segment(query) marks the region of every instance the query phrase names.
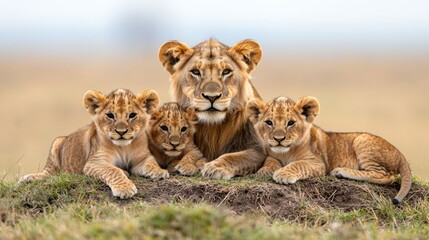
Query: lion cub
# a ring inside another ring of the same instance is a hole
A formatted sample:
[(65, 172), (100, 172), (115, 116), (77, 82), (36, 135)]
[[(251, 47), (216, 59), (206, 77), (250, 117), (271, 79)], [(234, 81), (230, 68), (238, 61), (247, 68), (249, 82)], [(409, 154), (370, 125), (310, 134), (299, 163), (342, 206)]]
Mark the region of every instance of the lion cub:
[(52, 144), (44, 170), (36, 174), (29, 174), (20, 178), (21, 182), (37, 180), (61, 171), (72, 173), (81, 173), (101, 180), (110, 187), (114, 196), (122, 198), (129, 198), (138, 192), (133, 182), (128, 179), (128, 171), (139, 176), (144, 176), (156, 179), (168, 177), (168, 171), (155, 168), (157, 162), (148, 149), (148, 142), (145, 130), (150, 118), (149, 113), (158, 107), (159, 99), (157, 92), (150, 90), (143, 91), (137, 97), (130, 90), (118, 89), (106, 96), (95, 90), (90, 90), (85, 93), (83, 101), (85, 106), (92, 117), (92, 123), (67, 136), (56, 138)]
[(339, 178), (346, 178), (380, 184), (390, 184), (395, 180), (395, 176), (400, 173), (402, 177), (401, 187), (397, 195), (392, 201), (395, 205), (400, 203), (410, 190), (412, 181), (410, 167), (403, 155), (393, 146), (385, 140), (381, 138), (368, 133), (343, 133), (327, 132), (312, 124), (319, 112), (319, 101), (313, 97), (304, 97), (295, 102), (287, 97), (278, 97), (267, 104), (259, 100), (251, 100), (247, 105), (247, 112), (258, 133), (260, 139), (264, 142), (268, 156), (265, 161), (264, 165), (257, 173), (263, 175), (271, 175), (276, 182), (284, 184), (290, 184), (302, 179), (330, 174)]
[(194, 109), (190, 108), (186, 111), (179, 106), (178, 103), (171, 102), (165, 104), (153, 112), (150, 122), (150, 127), (146, 130), (149, 137), (149, 148), (151, 152), (156, 159), (159, 165), (171, 172), (178, 171), (180, 174), (189, 176), (195, 174), (207, 162), (200, 151), (196, 146), (193, 139), (195, 131), (196, 118)]

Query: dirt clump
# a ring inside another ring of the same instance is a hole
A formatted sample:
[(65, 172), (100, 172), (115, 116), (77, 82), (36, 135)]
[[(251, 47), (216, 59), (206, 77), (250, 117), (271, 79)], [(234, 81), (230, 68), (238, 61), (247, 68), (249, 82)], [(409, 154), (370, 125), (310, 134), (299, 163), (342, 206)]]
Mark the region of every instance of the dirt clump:
[[(247, 212), (265, 212), (269, 217), (293, 220), (299, 219), (308, 212), (308, 208), (314, 207), (323, 208), (328, 210), (337, 209), (348, 211), (356, 209), (369, 208), (382, 197), (389, 199), (395, 196), (400, 186), (399, 182), (386, 186), (382, 186), (349, 180), (332, 178), (310, 179), (290, 185), (281, 185), (268, 181), (250, 185), (220, 184), (210, 180), (204, 181), (188, 181), (183, 177), (174, 177), (170, 179), (159, 181), (139, 180), (136, 184), (140, 192), (131, 200), (124, 201), (120, 200), (113, 200), (121, 203), (136, 200), (148, 202), (152, 204), (159, 205), (171, 202), (189, 202), (198, 203), (203, 202), (211, 205), (225, 207), (239, 214)], [(429, 190), (422, 186), (414, 184), (411, 191), (404, 201), (410, 204), (414, 204), (428, 196)]]

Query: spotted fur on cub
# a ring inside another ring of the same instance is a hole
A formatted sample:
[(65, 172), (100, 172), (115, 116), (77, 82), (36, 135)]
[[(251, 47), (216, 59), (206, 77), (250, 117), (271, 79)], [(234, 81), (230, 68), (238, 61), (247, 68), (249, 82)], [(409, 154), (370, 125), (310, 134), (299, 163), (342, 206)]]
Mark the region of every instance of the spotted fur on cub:
[(258, 172), (259, 174), (272, 176), (276, 182), (284, 184), (292, 184), (299, 180), (329, 174), (341, 178), (346, 178), (380, 184), (391, 184), (395, 179), (396, 175), (400, 174), (402, 178), (401, 187), (396, 197), (392, 200), (394, 204), (399, 204), (411, 189), (411, 171), (408, 163), (402, 154), (392, 145), (382, 138), (368, 133), (345, 133), (327, 132), (312, 123), (319, 113), (319, 101), (313, 97), (304, 97), (295, 102), (287, 97), (279, 97), (267, 103), (257, 99), (248, 102), (247, 107), (248, 114), (265, 146), (268, 155), (263, 166)]
[(178, 171), (181, 175), (194, 175), (206, 162), (206, 161), (201, 152), (194, 143), (194, 139), (196, 119), (194, 108), (188, 108), (186, 111), (180, 107), (178, 103), (170, 102), (171, 103), (166, 103), (153, 112), (148, 130), (149, 142), (149, 149), (161, 167), (165, 168), (172, 172)]
[(166, 178), (170, 175), (166, 170), (160, 169), (155, 159), (150, 153), (145, 128), (149, 122), (150, 117), (149, 113), (158, 106), (159, 98), (157, 92), (150, 90), (143, 91), (137, 97), (130, 90), (118, 89), (106, 96), (96, 90), (88, 90), (84, 96), (84, 104), (92, 118), (92, 122), (88, 125), (67, 136), (56, 138), (52, 144), (45, 167), (42, 172), (23, 176), (20, 181), (24, 182), (42, 179), (59, 172), (81, 173), (101, 180), (111, 188), (113, 195), (122, 198), (129, 198), (138, 192), (133, 182), (128, 178), (128, 171), (135, 175), (149, 177), (155, 179)]

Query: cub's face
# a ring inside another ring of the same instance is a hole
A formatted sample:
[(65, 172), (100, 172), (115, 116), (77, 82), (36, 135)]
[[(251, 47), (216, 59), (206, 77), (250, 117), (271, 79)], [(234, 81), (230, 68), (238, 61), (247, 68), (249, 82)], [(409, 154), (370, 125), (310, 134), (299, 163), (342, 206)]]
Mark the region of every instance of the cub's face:
[(290, 99), (285, 97), (278, 97), (271, 101), (267, 104), (262, 101), (256, 99), (249, 101), (246, 108), (248, 116), (249, 116), (261, 140), (270, 148), (272, 152), (279, 153), (286, 153), (291, 149), (299, 145), (307, 134), (308, 134), (312, 123), (319, 112), (319, 104), (316, 98), (312, 97), (306, 97), (299, 99), (297, 103)]
[(140, 136), (144, 132), (143, 130), (147, 124), (149, 117), (147, 113), (156, 108), (159, 102), (158, 94), (152, 90), (145, 90), (136, 97), (131, 91), (124, 89), (118, 89), (105, 96), (100, 92), (95, 90), (88, 90), (84, 97), (84, 105), (92, 116), (93, 121), (97, 127), (97, 130), (114, 144), (120, 146), (124, 146), (129, 145), (132, 141)]
[(154, 145), (168, 156), (179, 156), (190, 140), (192, 140), (195, 130), (194, 126), (195, 122), (193, 120), (195, 117), (194, 109), (183, 110), (177, 103), (166, 103), (158, 109), (153, 112), (150, 123), (151, 127), (149, 129), (149, 138)]
[(160, 49), (159, 54), (159, 60), (170, 74), (172, 83), (171, 88), (172, 94), (176, 101), (185, 107), (191, 107), (195, 108), (197, 117), (201, 122), (208, 123), (213, 123), (222, 122), (226, 116), (227, 112), (245, 108), (243, 104), (253, 97), (253, 90), (249, 80), (249, 74), (261, 59), (261, 49), (258, 43), (250, 40), (242, 41), (231, 48), (215, 40), (211, 39), (192, 48), (187, 47), (185, 44), (174, 41), (165, 43)]

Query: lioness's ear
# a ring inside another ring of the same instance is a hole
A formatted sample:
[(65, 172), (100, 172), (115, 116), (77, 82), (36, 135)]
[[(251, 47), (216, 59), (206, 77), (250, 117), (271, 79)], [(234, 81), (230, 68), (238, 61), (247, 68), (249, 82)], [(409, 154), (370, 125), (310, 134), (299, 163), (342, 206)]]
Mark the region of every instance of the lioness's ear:
[(166, 70), (172, 75), (175, 71), (174, 67), (186, 53), (190, 53), (193, 50), (186, 45), (180, 42), (176, 41), (165, 42), (159, 49), (158, 56), (159, 60)]
[(260, 116), (266, 109), (266, 104), (264, 101), (257, 99), (251, 99), (246, 105), (246, 113), (252, 123), (255, 124), (259, 121)]
[(316, 117), (319, 113), (320, 109), (320, 106), (318, 101), (315, 97), (307, 96), (309, 97), (304, 97), (298, 100), (295, 106), (295, 107), (302, 115), (306, 117), (307, 122), (312, 123)]
[(145, 107), (148, 114), (152, 114), (155, 111), (159, 104), (159, 96), (157, 92), (153, 90), (144, 90), (144, 91), (140, 93), (137, 97), (137, 101), (144, 109)]
[(106, 98), (100, 91), (96, 90), (89, 90), (84, 94), (83, 103), (84, 105), (87, 110), (91, 115), (94, 115), (99, 112), (98, 111), (103, 105), (107, 100)]
[(256, 41), (250, 40), (244, 40), (236, 44), (231, 48), (230, 47), (229, 51), (234, 57), (235, 55), (237, 59), (242, 61), (248, 66), (247, 71), (249, 73), (253, 70), (260, 61), (262, 56), (262, 50), (260, 46)]

